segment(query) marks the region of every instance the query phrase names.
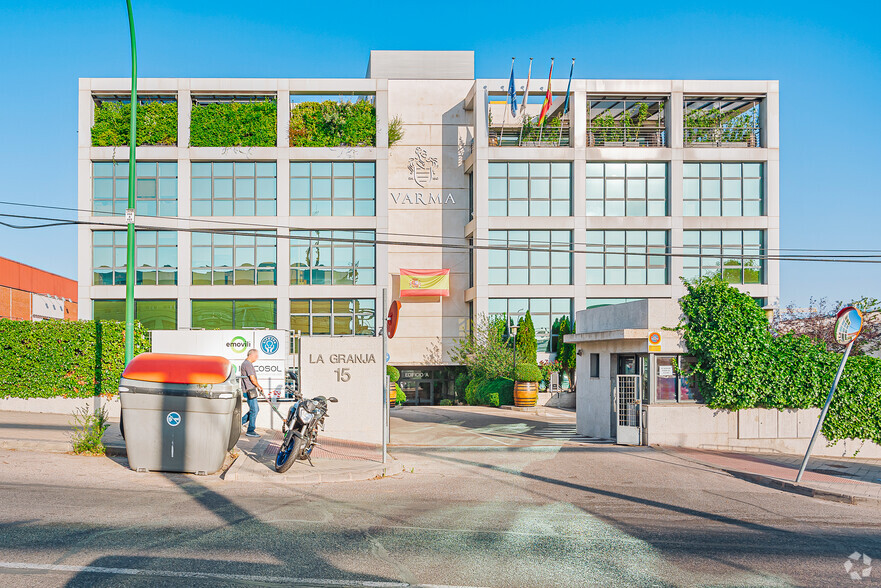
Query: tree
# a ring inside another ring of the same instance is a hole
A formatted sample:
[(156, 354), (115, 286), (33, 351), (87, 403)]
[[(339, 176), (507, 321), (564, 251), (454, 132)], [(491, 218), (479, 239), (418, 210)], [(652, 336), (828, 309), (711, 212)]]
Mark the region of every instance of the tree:
[(791, 305), (775, 313), (772, 324), (772, 330), (779, 335), (790, 333), (796, 336), (805, 335), (816, 342), (825, 344), (828, 351), (840, 352), (845, 348), (834, 340), (833, 328), (837, 311), (846, 306), (854, 306), (863, 313), (863, 328), (852, 349), (851, 356), (872, 355), (881, 350), (881, 301), (874, 298), (864, 297), (850, 302), (836, 301), (830, 304), (826, 298), (816, 299), (812, 297), (809, 302), (809, 309), (799, 309)]
[(569, 380), (570, 388), (573, 392), (575, 389), (576, 348), (574, 344), (570, 343), (565, 343), (563, 339), (565, 335), (575, 333), (575, 328), (574, 321), (570, 324), (568, 317), (563, 317), (560, 322), (560, 332), (559, 336), (560, 340), (560, 351), (557, 358), (563, 370), (567, 372)]
[(471, 330), (470, 334), (457, 340), (450, 354), (452, 360), (467, 367), (472, 379), (513, 379), (514, 354), (505, 337), (507, 320), (503, 317), (492, 317), (485, 315), (480, 315), (471, 325)]
[(518, 358), (525, 362), (534, 364), (537, 363), (537, 343), (534, 325), (529, 311), (527, 310), (526, 315), (518, 320), (518, 329), (516, 335), (515, 342)]

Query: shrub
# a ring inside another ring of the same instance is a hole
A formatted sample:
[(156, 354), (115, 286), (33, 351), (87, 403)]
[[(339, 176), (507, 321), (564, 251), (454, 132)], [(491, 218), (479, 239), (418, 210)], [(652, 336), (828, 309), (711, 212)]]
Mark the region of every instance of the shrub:
[(303, 102), (292, 106), (289, 133), (291, 147), (374, 146), (376, 137), (376, 114), (374, 105), (364, 99), (353, 103), (328, 100), (321, 102)]
[[(115, 321), (64, 321), (47, 320), (36, 322), (0, 319), (0, 396), (21, 398), (88, 397), (98, 394), (117, 395), (120, 376), (124, 368), (124, 323)], [(134, 332), (134, 354), (149, 351), (148, 331), (137, 321)]]
[(276, 146), (277, 131), (276, 127), (277, 109), (275, 100), (257, 100), (252, 102), (243, 103), (239, 102), (196, 105), (192, 107), (190, 133), (190, 146), (197, 147), (265, 146), (270, 147)]
[(449, 399), (442, 399), (439, 404), (441, 406), (451, 406), (453, 405), (453, 401)]
[(465, 392), (465, 400), (466, 404), (471, 405), (476, 405), (480, 404), (477, 395), (478, 387), (484, 380), (480, 378), (475, 378), (470, 381), (466, 387)]
[(406, 401), (406, 396), (399, 384), (396, 381), (394, 384), (396, 391), (396, 405), (403, 405)]
[[(136, 145), (177, 145), (178, 106), (177, 102), (145, 102), (137, 105)], [(95, 105), (94, 115), (95, 121), (91, 130), (92, 146), (121, 146), (129, 144), (131, 104), (119, 102), (105, 101)]]
[(518, 358), (522, 358), (526, 362), (536, 363), (537, 359), (537, 346), (535, 330), (530, 311), (527, 310), (526, 315), (518, 321), (518, 328), (515, 339)]
[(105, 406), (91, 413), (87, 407), (81, 407), (74, 412), (73, 419), (73, 424), (72, 444), (74, 453), (81, 454), (97, 455), (104, 456), (106, 451), (102, 439), (104, 433), (109, 425)]
[(387, 374), (389, 377), (391, 382), (395, 382), (399, 381), (400, 377), (400, 371), (395, 367), (387, 364)]
[(523, 382), (538, 382), (542, 380), (542, 374), (538, 365), (531, 363), (518, 363), (515, 369), (515, 380)]
[(468, 373), (463, 372), (456, 376), (454, 383), (454, 389), (456, 397), (459, 402), (465, 402), (465, 391), (467, 386), (471, 379)]
[(404, 134), (401, 117), (396, 115), (389, 121), (388, 134), (388, 145), (392, 146), (403, 138)]
[(487, 379), (510, 378), (512, 374), (513, 358), (514, 353), (505, 338), (506, 319), (502, 317), (492, 317), (485, 315), (480, 315), (471, 325), (471, 329), (468, 335), (457, 340), (454, 347), (450, 354), (452, 360), (467, 367), (472, 379)]
[[(692, 374), (700, 392), (710, 407), (734, 410), (756, 407), (784, 409), (822, 407), (841, 360), (841, 355), (827, 351), (825, 342), (815, 342), (808, 337), (789, 334), (773, 338), (765, 314), (750, 296), (730, 286), (719, 275), (685, 283), (688, 293), (679, 301), (686, 319), (677, 326), (689, 351), (697, 359)], [(849, 359), (823, 426), (823, 435), (831, 442), (843, 439), (861, 439), (881, 443), (881, 359), (862, 356)]]

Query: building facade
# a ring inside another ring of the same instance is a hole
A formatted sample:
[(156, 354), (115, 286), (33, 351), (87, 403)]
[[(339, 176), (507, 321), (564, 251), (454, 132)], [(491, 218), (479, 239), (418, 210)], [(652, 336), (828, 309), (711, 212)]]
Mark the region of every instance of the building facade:
[(78, 294), (76, 281), (8, 259), (0, 258), (0, 319), (27, 320), (58, 319), (77, 320), (77, 298)]
[[(136, 315), (150, 328), (276, 328), (316, 335), (375, 334), (392, 300), (401, 300), (399, 327), (389, 346), (390, 363), (402, 368), (404, 387), (413, 402), (432, 403), (451, 395), (451, 349), (475, 317), (484, 314), (533, 315), (541, 350), (551, 350), (553, 321), (581, 309), (637, 299), (677, 298), (684, 290), (679, 279), (719, 270), (763, 304), (777, 300), (780, 268), (765, 253), (779, 248), (778, 83), (773, 81), (573, 80), (567, 101), (567, 79), (553, 79), (551, 108), (545, 125), (535, 122), (548, 84), (537, 76), (530, 83), (530, 100), (513, 116), (506, 102), (507, 79), (474, 79), (473, 52), (372, 52), (365, 79), (140, 79), (139, 93), (145, 103), (176, 104), (176, 140), (138, 147)], [(95, 137), (96, 113), (108, 103), (125, 103), (129, 79), (81, 79), (79, 89), (79, 205), (82, 224), (79, 230), (79, 297), (82, 317), (120, 318), (124, 296), (127, 146), (102, 145)], [(226, 104), (273, 104), (275, 136), (271, 143), (247, 147), (248, 139), (221, 145), (206, 138), (212, 110)], [(326, 109), (325, 103), (369, 104), (375, 115), (375, 136), (366, 141), (315, 139), (317, 130), (302, 124), (311, 109)], [(400, 270), (448, 271), (448, 295), (402, 296), (402, 289), (422, 287)], [(519, 102), (526, 80), (516, 80)]]

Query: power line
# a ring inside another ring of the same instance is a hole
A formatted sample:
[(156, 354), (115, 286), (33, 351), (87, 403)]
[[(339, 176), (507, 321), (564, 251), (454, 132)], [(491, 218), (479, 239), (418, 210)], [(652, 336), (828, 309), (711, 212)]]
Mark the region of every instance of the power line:
[[(229, 225), (256, 229), (278, 231), (281, 227), (289, 230), (306, 231), (341, 230), (348, 231), (372, 231), (376, 234), (391, 237), (423, 237), (442, 239), (454, 239), (468, 241), (466, 237), (435, 236), (418, 234), (378, 231), (374, 229), (354, 229), (341, 227), (331, 228), (315, 228), (282, 226), (238, 221), (226, 221), (219, 219), (204, 217), (176, 217), (148, 217), (182, 221)], [(779, 248), (775, 249), (763, 248), (765, 251), (814, 253), (823, 256), (840, 253), (876, 253), (880, 255), (830, 255), (836, 258), (873, 258), (881, 256), (881, 249), (821, 249), (799, 248)], [(0, 205), (10, 205), (26, 207), (82, 212), (93, 214), (93, 210), (70, 207), (64, 207), (6, 201), (0, 201)], [(209, 229), (182, 229), (162, 227), (153, 230), (169, 230), (193, 232), (214, 232)], [(524, 250), (565, 252), (567, 250), (542, 248), (537, 249), (528, 247)], [(497, 241), (499, 239), (470, 237), (471, 241)], [(690, 246), (679, 246), (665, 245), (669, 249), (690, 249)], [(434, 247), (440, 244), (414, 243), (414, 246)], [(586, 243), (572, 242), (571, 246), (593, 247)], [(106, 215), (110, 217), (122, 218), (124, 213), (112, 213)], [(90, 224), (85, 221), (63, 221), (72, 224)], [(489, 229), (502, 231), (521, 230), (527, 231), (531, 229)], [(571, 229), (540, 229), (548, 231), (568, 231)], [(333, 239), (321, 237), (308, 239), (325, 241)], [(125, 226), (124, 224), (106, 223), (110, 226)], [(590, 230), (628, 230), (626, 229), (586, 229)], [(599, 253), (603, 251), (592, 250), (588, 253)], [(407, 245), (411, 243), (392, 243), (398, 245)], [(500, 249), (502, 247), (494, 246), (490, 249)], [(350, 238), (341, 241), (351, 242)], [(699, 257), (701, 255), (682, 255)], [(21, 218), (39, 218), (22, 216)], [(520, 239), (513, 242), (525, 242)], [(720, 243), (719, 248), (725, 248)], [(96, 220), (93, 224), (100, 224)]]
[[(226, 235), (269, 238), (274, 236), (276, 240), (333, 242), (353, 244), (404, 246), (464, 250), (514, 251), (583, 254), (594, 253), (649, 256), (676, 258), (699, 258), (703, 257), (748, 260), (803, 261), (837, 263), (881, 263), (881, 255), (849, 256), (799, 255), (773, 255), (763, 254), (751, 255), (723, 254), (721, 244), (719, 253), (682, 253), (669, 251), (669, 246), (644, 245), (640, 251), (634, 252), (632, 246), (628, 247), (622, 245), (620, 249), (595, 248), (587, 245), (590, 249), (575, 249), (570, 246), (565, 248), (499, 245), (433, 243), (380, 239), (363, 239), (332, 237), (313, 237), (306, 235), (286, 235), (280, 234), (268, 235), (263, 233), (278, 227), (269, 227), (263, 232), (207, 228), (173, 228), (149, 225), (138, 225), (137, 230), (173, 231), (178, 232), (222, 234)], [(95, 221), (73, 221), (48, 217), (4, 214), (0, 213), (0, 217), (18, 218), (36, 221), (47, 221), (63, 224), (110, 227), (120, 231), (124, 224)], [(664, 251), (653, 251), (652, 247), (664, 247)], [(358, 229), (340, 229), (356, 232)], [(39, 228), (37, 227), (12, 227), (16, 228)]]

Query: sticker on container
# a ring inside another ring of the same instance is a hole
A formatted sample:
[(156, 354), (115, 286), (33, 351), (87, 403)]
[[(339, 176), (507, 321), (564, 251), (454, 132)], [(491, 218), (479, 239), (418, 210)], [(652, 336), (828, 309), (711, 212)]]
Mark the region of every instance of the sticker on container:
[(166, 420), (169, 425), (175, 427), (179, 425), (181, 421), (181, 416), (176, 412), (170, 412), (167, 416)]

